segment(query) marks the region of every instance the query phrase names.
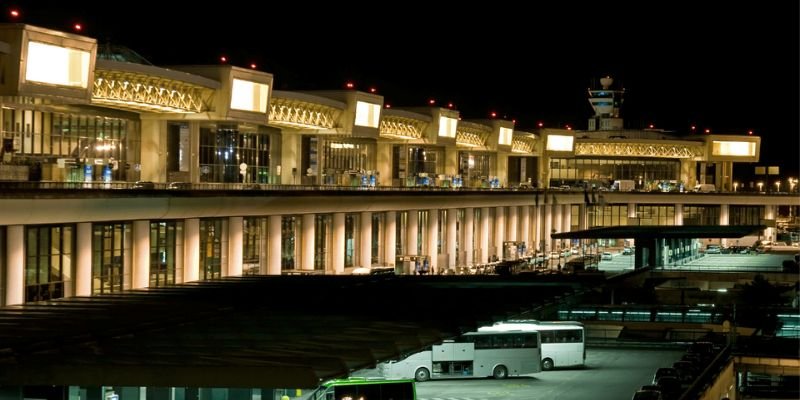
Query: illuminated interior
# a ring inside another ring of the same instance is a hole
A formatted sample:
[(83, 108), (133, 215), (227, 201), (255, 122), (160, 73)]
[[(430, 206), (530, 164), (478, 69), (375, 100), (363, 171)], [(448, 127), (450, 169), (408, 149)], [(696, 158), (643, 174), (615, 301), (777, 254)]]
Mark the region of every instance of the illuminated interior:
[(549, 135), (547, 138), (546, 150), (551, 151), (573, 151), (574, 137), (570, 136), (560, 135)]
[(499, 139), (498, 143), (501, 145), (511, 145), (512, 143), (512, 138), (513, 130), (508, 128), (502, 127), (500, 127), (499, 134)]
[(729, 141), (712, 141), (712, 155), (719, 156), (747, 156), (751, 157), (756, 155), (756, 142)]
[(439, 121), (439, 127), (438, 136), (441, 137), (455, 138), (456, 136), (457, 121), (455, 118), (451, 118), (443, 116), (440, 116)]
[(376, 128), (379, 126), (380, 112), (380, 105), (359, 101), (357, 101), (356, 108), (355, 125)]
[(261, 83), (237, 79), (233, 79), (231, 102), (230, 106), (232, 109), (256, 112), (265, 113), (267, 109), (269, 85)]
[(25, 80), (30, 81), (63, 86), (87, 88), (89, 80), (90, 52), (47, 44), (39, 42), (29, 41), (28, 44)]

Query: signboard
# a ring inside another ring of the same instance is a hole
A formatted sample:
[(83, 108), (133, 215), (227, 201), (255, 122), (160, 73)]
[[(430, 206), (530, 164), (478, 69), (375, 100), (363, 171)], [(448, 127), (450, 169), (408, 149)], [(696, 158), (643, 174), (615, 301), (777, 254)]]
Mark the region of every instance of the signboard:
[(758, 175), (765, 175), (766, 173), (766, 167), (762, 166), (756, 166), (755, 169), (755, 174)]
[(779, 167), (777, 166), (772, 166), (768, 167), (768, 174), (771, 175), (778, 175), (779, 173)]

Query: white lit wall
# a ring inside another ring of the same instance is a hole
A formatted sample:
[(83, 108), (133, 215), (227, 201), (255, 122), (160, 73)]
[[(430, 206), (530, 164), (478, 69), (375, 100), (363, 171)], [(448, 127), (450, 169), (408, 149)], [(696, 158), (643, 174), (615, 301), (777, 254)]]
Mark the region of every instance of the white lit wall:
[(499, 137), (498, 144), (502, 145), (506, 145), (510, 146), (512, 143), (512, 136), (513, 130), (508, 128), (502, 127), (500, 127), (499, 132)]
[(360, 126), (375, 128), (379, 127), (380, 111), (380, 105), (359, 101), (357, 101), (356, 106), (355, 125)]
[(230, 108), (234, 109), (262, 113), (266, 113), (268, 101), (269, 85), (255, 82), (237, 79), (233, 80)]
[(451, 118), (443, 116), (440, 116), (439, 121), (439, 127), (438, 136), (441, 137), (456, 138), (457, 121), (458, 122), (455, 118)]
[(557, 135), (548, 135), (547, 138), (546, 149), (549, 151), (573, 151), (574, 138), (573, 136)]
[(87, 88), (89, 80), (90, 56), (89, 52), (37, 42), (28, 41), (25, 79), (29, 81), (64, 86)]
[(756, 143), (752, 142), (736, 141), (715, 141), (712, 142), (712, 155), (717, 156), (738, 156), (753, 157), (756, 153)]

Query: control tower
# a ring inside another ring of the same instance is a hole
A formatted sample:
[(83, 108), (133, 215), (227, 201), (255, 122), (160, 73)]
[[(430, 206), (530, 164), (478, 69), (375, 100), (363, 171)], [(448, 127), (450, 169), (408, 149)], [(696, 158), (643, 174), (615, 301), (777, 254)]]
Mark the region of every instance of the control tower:
[(619, 130), (623, 129), (623, 120), (620, 116), (620, 107), (623, 102), (624, 89), (620, 90), (610, 89), (614, 81), (609, 75), (600, 79), (601, 89), (588, 89), (589, 101), (595, 113), (588, 121), (588, 131), (609, 130)]

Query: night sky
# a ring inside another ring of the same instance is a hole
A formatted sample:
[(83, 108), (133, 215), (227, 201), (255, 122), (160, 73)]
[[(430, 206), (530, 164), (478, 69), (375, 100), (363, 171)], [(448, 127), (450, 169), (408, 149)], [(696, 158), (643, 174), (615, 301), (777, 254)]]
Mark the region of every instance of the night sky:
[[(780, 165), (783, 177), (797, 176), (800, 162), (800, 10), (797, 1), (744, 2), (742, 6), (716, 0), (708, 3), (671, 1), (627, 2), (565, 2), (547, 6), (532, 2), (493, 1), (477, 8), (454, 3), (402, 1), (372, 2), (370, 10), (342, 2), (267, 2), (227, 0), (209, 8), (197, 2), (140, 1), (112, 2), (30, 0), (13, 3), (22, 9), (22, 22), (68, 31), (74, 22), (82, 22), (86, 36), (129, 47), (156, 65), (214, 64), (225, 54), (232, 64), (244, 67), (256, 62), (257, 69), (274, 73), (276, 90), (339, 89), (350, 79), (364, 92), (374, 85), (392, 106), (421, 106), (433, 97), (441, 105), (453, 101), (464, 118), (486, 118), (491, 111), (517, 122), (519, 129), (531, 128), (539, 121), (550, 127), (569, 125), (583, 130), (592, 111), (586, 100), (586, 88), (600, 76), (610, 75), (627, 90), (622, 113), (628, 128), (642, 128), (649, 124), (685, 135), (691, 125), (720, 134), (746, 134), (749, 129), (762, 138), (761, 165)], [(734, 173), (739, 176), (752, 174), (752, 164), (741, 164)], [(12, 2), (0, 5), (5, 16)]]

